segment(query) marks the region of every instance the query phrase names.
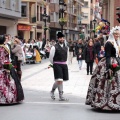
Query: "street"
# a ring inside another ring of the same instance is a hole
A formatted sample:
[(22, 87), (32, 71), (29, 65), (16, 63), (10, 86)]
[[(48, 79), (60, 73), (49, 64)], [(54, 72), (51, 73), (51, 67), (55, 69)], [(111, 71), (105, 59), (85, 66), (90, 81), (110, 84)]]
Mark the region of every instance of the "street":
[(64, 83), (64, 93), (65, 97), (69, 98), (69, 101), (65, 102), (63, 102), (59, 101), (58, 96), (58, 91), (56, 91), (56, 99), (55, 101), (51, 100), (50, 95), (50, 91), (54, 80), (52, 68), (48, 69), (48, 65), (50, 64), (48, 59), (43, 60), (42, 63), (36, 64), (29, 64), (22, 66), (23, 73), (22, 82), (23, 87), (25, 95), (25, 99), (22, 104), (12, 105), (6, 106), (8, 105), (2, 106), (0, 106), (0, 120), (51, 120), (114, 120), (119, 120), (120, 112), (114, 112), (95, 110), (93, 109), (89, 106), (85, 105), (85, 100), (86, 94), (90, 79), (91, 75), (86, 75), (86, 67), (84, 62), (82, 70), (79, 70), (78, 64), (76, 60), (76, 58), (74, 58), (72, 63), (69, 67), (69, 72), (70, 80)]

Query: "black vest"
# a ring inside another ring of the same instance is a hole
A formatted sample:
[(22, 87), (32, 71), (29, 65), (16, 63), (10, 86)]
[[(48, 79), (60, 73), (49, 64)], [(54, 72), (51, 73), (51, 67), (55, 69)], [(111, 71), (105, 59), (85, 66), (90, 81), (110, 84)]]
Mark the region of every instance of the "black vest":
[(55, 46), (55, 54), (53, 60), (53, 61), (58, 62), (56, 61), (60, 62), (64, 62), (67, 61), (67, 48), (64, 44), (62, 48), (59, 44), (58, 42)]

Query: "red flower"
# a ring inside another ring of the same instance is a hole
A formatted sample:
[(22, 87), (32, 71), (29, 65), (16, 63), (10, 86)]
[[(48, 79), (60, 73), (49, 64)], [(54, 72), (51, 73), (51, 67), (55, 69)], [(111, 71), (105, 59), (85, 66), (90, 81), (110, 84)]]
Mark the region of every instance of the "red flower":
[(4, 64), (10, 64), (10, 62), (4, 62)]
[(48, 66), (48, 70), (50, 67), (51, 66)]
[(116, 68), (118, 65), (119, 64), (113, 63), (112, 66), (114, 68)]

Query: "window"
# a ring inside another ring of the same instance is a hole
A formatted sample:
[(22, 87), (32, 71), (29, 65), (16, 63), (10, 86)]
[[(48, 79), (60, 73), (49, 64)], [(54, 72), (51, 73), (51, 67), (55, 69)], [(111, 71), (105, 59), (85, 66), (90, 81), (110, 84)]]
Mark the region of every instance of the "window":
[(83, 16), (84, 19), (88, 19), (88, 13), (84, 13)]
[(88, 2), (84, 2), (84, 7), (88, 7)]
[(27, 17), (27, 3), (22, 3), (21, 8), (21, 13), (22, 17)]
[(37, 21), (39, 21), (39, 13), (40, 15), (39, 10), (39, 6), (37, 4)]
[(54, 22), (54, 13), (50, 13), (51, 22)]

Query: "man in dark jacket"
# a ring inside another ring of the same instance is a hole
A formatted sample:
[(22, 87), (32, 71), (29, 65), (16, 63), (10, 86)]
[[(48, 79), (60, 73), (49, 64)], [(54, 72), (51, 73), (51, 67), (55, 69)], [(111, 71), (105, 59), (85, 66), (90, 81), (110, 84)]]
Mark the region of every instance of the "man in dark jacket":
[(100, 52), (101, 48), (101, 44), (98, 38), (95, 38), (95, 44), (94, 45), (96, 57), (98, 57), (98, 53)]

